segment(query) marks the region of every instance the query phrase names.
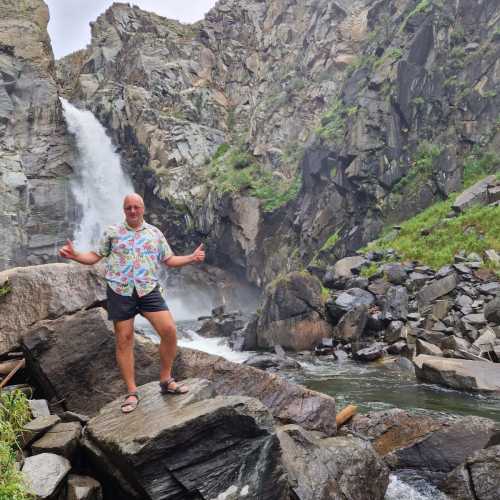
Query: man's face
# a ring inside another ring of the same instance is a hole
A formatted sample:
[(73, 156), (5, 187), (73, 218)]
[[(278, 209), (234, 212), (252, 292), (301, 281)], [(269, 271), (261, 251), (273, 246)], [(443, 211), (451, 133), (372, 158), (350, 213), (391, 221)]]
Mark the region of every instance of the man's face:
[(126, 197), (124, 204), (124, 210), (127, 223), (132, 227), (136, 227), (140, 225), (143, 220), (144, 210), (144, 206), (143, 201), (136, 197)]

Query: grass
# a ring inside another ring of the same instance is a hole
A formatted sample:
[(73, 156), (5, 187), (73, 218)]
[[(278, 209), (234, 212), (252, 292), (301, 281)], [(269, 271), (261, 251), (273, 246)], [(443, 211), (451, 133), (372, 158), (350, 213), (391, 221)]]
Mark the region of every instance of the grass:
[(262, 200), (264, 212), (271, 212), (295, 198), (300, 190), (301, 186), (301, 176), (296, 168), (287, 176), (269, 171), (259, 164), (251, 154), (243, 150), (223, 144), (218, 148), (209, 166), (209, 174), (210, 182), (219, 193), (244, 193)]
[(7, 279), (0, 287), (0, 298), (4, 297), (5, 296), (11, 292), (11, 285), (9, 281)]
[(339, 231), (337, 231), (328, 238), (325, 242), (321, 248), (321, 251), (328, 251), (333, 248), (339, 239)]
[[(466, 253), (475, 252), (481, 254), (486, 250), (491, 248), (500, 251), (500, 207), (488, 206), (479, 206), (473, 207), (457, 217), (446, 219), (446, 215), (450, 212), (455, 196), (451, 196), (448, 200), (437, 203), (401, 225), (401, 229), (397, 234), (393, 233), (374, 242), (367, 246), (369, 250), (380, 250), (392, 248), (404, 259), (414, 260), (435, 268), (452, 263), (456, 254), (463, 249)], [(424, 229), (429, 231), (429, 235), (421, 235)]]
[(463, 178), (463, 184), (465, 188), (470, 186), (485, 176), (492, 174), (500, 170), (500, 156), (495, 152), (487, 151), (485, 152), (474, 152), (467, 156), (464, 163)]
[(16, 450), (20, 448), (19, 441), (22, 431), (23, 426), (30, 420), (31, 416), (27, 398), (21, 391), (0, 392), (0, 500), (26, 500), (34, 498), (29, 492), (24, 480), (22, 473), (17, 469), (15, 456)]
[(370, 265), (366, 266), (363, 267), (360, 272), (360, 276), (368, 279), (377, 273), (379, 268), (378, 269), (378, 264), (372, 262)]

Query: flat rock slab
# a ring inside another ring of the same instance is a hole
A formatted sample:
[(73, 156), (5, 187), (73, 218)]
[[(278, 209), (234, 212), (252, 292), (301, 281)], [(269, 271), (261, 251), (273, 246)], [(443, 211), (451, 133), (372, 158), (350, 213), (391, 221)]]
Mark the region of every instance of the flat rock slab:
[(318, 500), (323, 499), (342, 500), (346, 499), (369, 500), (380, 500), (384, 498), (388, 483), (389, 471), (373, 449), (370, 443), (354, 437), (336, 437), (320, 439), (296, 425), (287, 425), (278, 430), (278, 436), (280, 441), (284, 463), (294, 490), (300, 500)]
[(284, 423), (296, 423), (309, 430), (317, 430), (331, 436), (336, 433), (335, 413), (335, 399), (331, 397), (290, 382), (277, 374), (267, 372), (248, 366), (228, 361), (221, 357), (190, 349), (184, 348), (178, 350), (173, 370), (178, 378), (197, 377), (208, 379), (213, 383), (218, 395), (242, 395), (257, 398), (264, 404), (275, 418)]
[(207, 499), (226, 498), (222, 495), (232, 487), (237, 498), (243, 498), (245, 493), (251, 498), (289, 500), (289, 491), (280, 456), (279, 442), (273, 430), (273, 419), (264, 406), (255, 399), (243, 397), (211, 397), (213, 389), (207, 381), (187, 380), (191, 392), (184, 395), (160, 395), (157, 382), (139, 387), (140, 403), (135, 412), (125, 415), (120, 411), (120, 399), (108, 404), (91, 420), (86, 428), (84, 444), (93, 458), (100, 463), (100, 470), (108, 474), (110, 480), (119, 478), (121, 488), (129, 492), (130, 498), (153, 499), (168, 499), (193, 498)]
[(420, 307), (424, 307), (432, 302), (438, 298), (447, 294), (456, 288), (457, 284), (457, 276), (453, 273), (443, 278), (434, 281), (426, 285), (417, 293), (417, 297), (418, 303)]
[(434, 383), (456, 389), (476, 391), (495, 392), (500, 392), (500, 364), (450, 358), (440, 358), (435, 356), (419, 355), (414, 360), (417, 378), (421, 381)]
[(31, 492), (35, 495), (37, 499), (42, 499), (49, 498), (53, 495), (57, 488), (71, 469), (71, 464), (66, 458), (50, 453), (44, 453), (26, 458), (22, 470), (28, 484)]
[(27, 423), (23, 427), (23, 443), (26, 444), (35, 439), (42, 434), (60, 422), (60, 418), (56, 415), (50, 415), (46, 416), (41, 416), (34, 419)]
[(32, 444), (32, 450), (33, 454), (38, 454), (48, 452), (57, 454), (65, 457), (70, 460), (71, 460), (76, 449), (81, 435), (82, 427), (79, 422), (61, 422), (54, 426), (39, 439)]
[(49, 416), (50, 412), (47, 401), (44, 399), (37, 400), (31, 399), (28, 402), (31, 412), (32, 416), (35, 418), (43, 416)]

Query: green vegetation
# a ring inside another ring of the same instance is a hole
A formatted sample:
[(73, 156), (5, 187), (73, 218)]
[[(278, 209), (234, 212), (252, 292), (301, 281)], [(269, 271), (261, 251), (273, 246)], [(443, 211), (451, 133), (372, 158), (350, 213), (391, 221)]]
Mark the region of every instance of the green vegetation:
[(0, 298), (4, 297), (5, 296), (11, 292), (11, 286), (8, 280), (2, 286), (0, 286)]
[(366, 278), (370, 278), (378, 272), (378, 266), (376, 263), (372, 262), (370, 265), (363, 267), (360, 272), (360, 276)]
[(337, 231), (329, 237), (325, 242), (321, 248), (321, 251), (327, 251), (331, 250), (339, 239), (339, 231)]
[(389, 60), (393, 62), (395, 62), (402, 58), (403, 54), (403, 52), (401, 48), (394, 48), (396, 47), (386, 50), (385, 52), (374, 64), (375, 69), (381, 66), (384, 62)]
[(288, 177), (276, 172), (271, 172), (258, 163), (252, 155), (247, 151), (226, 145), (220, 145), (209, 166), (209, 177), (216, 190), (223, 193), (245, 192), (250, 195), (263, 200), (264, 211), (270, 212), (283, 205), (297, 196), (301, 186), (301, 178), (295, 167), (292, 175)]
[[(479, 206), (471, 208), (461, 215), (450, 219), (445, 218), (451, 209), (455, 196), (445, 201), (437, 203), (411, 219), (403, 223), (400, 231), (380, 239), (370, 244), (366, 249), (371, 250), (393, 248), (404, 259), (415, 260), (435, 268), (452, 263), (455, 255), (462, 249), (467, 253), (476, 252), (480, 254), (490, 248), (500, 251), (500, 207), (490, 206)], [(423, 235), (422, 230), (429, 233)]]
[(412, 17), (420, 13), (425, 13), (429, 11), (431, 9), (432, 5), (431, 0), (421, 0), (417, 5), (406, 17), (401, 26), (400, 31), (403, 31)]
[(412, 162), (408, 172), (394, 187), (395, 192), (401, 192), (414, 189), (421, 185), (426, 181), (432, 177), (434, 170), (434, 163), (441, 154), (444, 148), (444, 147), (425, 141), (418, 146), (415, 158)]
[(470, 186), (485, 176), (490, 175), (500, 170), (500, 155), (495, 152), (489, 151), (473, 151), (470, 155), (466, 157), (463, 170), (463, 185), (465, 189)]
[(355, 114), (358, 110), (357, 105), (350, 108), (345, 108), (341, 99), (338, 98), (333, 100), (328, 110), (321, 116), (320, 125), (316, 130), (316, 134), (323, 139), (336, 143), (342, 140), (344, 136), (346, 128), (346, 118)]
[(30, 411), (27, 399), (22, 392), (18, 391), (0, 393), (0, 500), (26, 500), (34, 498), (28, 491), (27, 487), (23, 481), (23, 477), (21, 473), (17, 468), (15, 459), (16, 449), (19, 449), (19, 441), (24, 424), (30, 420)]

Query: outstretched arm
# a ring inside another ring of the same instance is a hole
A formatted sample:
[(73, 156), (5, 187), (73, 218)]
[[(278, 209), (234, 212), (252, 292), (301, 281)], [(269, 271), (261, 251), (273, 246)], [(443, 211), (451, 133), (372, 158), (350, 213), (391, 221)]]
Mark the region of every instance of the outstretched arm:
[(71, 240), (67, 240), (67, 244), (62, 247), (59, 251), (59, 255), (64, 258), (68, 259), (73, 260), (82, 264), (91, 265), (96, 263), (100, 261), (103, 257), (93, 252), (80, 252), (76, 251)]
[(173, 255), (167, 258), (164, 262), (168, 267), (181, 267), (189, 264), (203, 262), (205, 258), (205, 252), (203, 248), (203, 244), (201, 244), (192, 254), (183, 256), (177, 256)]

